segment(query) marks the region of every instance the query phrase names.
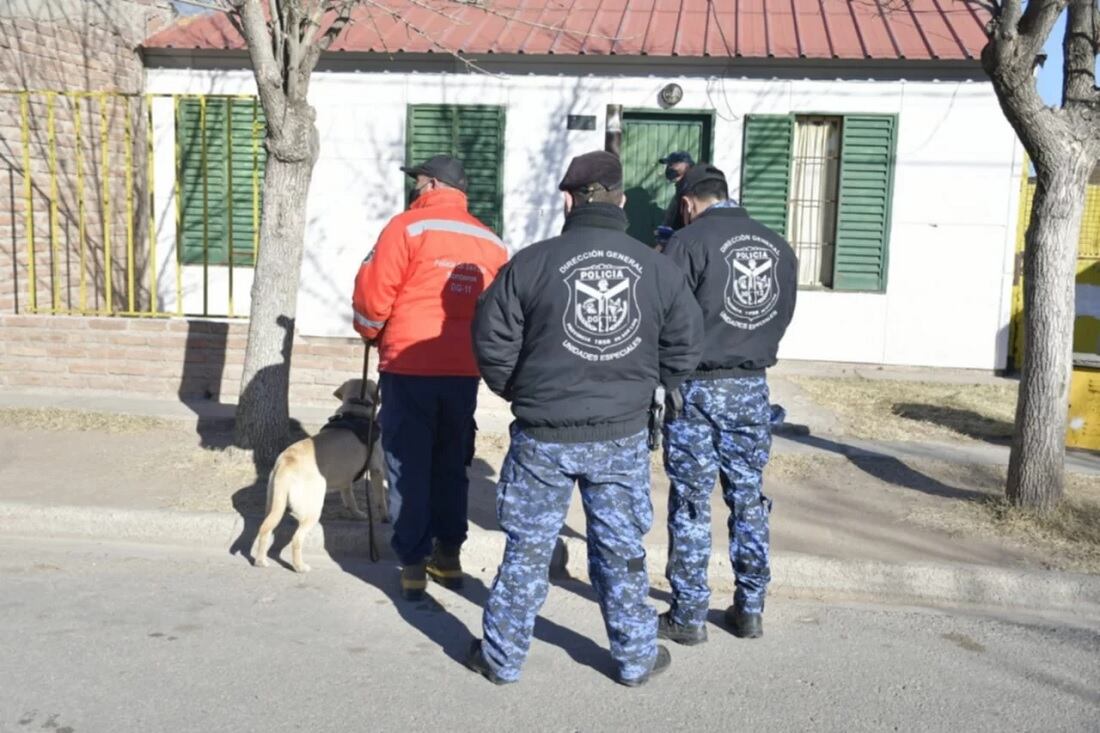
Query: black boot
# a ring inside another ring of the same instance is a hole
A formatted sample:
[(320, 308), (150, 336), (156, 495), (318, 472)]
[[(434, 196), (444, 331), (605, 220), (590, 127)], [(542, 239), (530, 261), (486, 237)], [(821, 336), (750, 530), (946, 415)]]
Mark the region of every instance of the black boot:
[(418, 601), (424, 598), (427, 583), (424, 562), (419, 564), (402, 566), (400, 573), (401, 597), (407, 601)]
[(497, 686), (501, 685), (509, 684), (509, 681), (501, 678), (492, 670), (484, 656), (480, 640), (475, 639), (471, 644), (466, 658), (464, 663), (467, 668), (481, 675)]
[(733, 635), (739, 638), (748, 639), (763, 637), (762, 614), (745, 612), (731, 605), (725, 612), (724, 618), (726, 625)]
[(658, 675), (665, 671), (671, 665), (671, 654), (665, 646), (661, 645), (657, 645), (657, 652), (653, 667), (648, 671), (637, 678), (629, 679), (618, 677), (617, 681), (625, 686), (632, 687), (637, 687), (645, 684), (649, 681), (651, 677)]
[(658, 617), (658, 630), (657, 634), (659, 638), (669, 640), (682, 645), (689, 646), (700, 644), (708, 640), (705, 624), (698, 627), (690, 627), (678, 624), (671, 619), (671, 612), (665, 612)]
[(434, 546), (432, 554), (427, 564), (426, 569), (428, 576), (435, 582), (449, 589), (462, 589), (464, 580), (460, 559), (460, 548), (442, 543), (437, 541)]

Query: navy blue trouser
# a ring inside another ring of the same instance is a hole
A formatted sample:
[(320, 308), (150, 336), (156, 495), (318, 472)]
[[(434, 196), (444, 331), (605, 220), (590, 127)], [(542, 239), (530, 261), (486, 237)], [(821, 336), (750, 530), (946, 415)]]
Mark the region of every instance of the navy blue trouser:
[(473, 439), (478, 377), (432, 377), (381, 373), (380, 378), (382, 401), (380, 416), (381, 440), (389, 486), (388, 495), (393, 534), (391, 545), (400, 562), (405, 566), (423, 562), (431, 552), (433, 539), (457, 548), (466, 540), (468, 527), (467, 516), (469, 480), (465, 469)]

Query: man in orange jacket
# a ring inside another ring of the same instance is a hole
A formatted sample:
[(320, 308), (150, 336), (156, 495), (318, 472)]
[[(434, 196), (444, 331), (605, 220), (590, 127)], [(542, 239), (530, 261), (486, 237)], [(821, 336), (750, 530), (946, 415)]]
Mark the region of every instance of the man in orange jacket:
[(508, 259), (507, 248), (496, 235), (467, 211), (466, 175), (461, 162), (448, 156), (436, 156), (417, 166), (401, 168), (416, 180), (413, 203), (389, 222), (358, 272), (353, 300), (355, 330), (369, 343), (378, 341), (380, 382), (383, 399), (380, 417), (381, 439), (389, 484), (389, 505), (393, 523), (393, 548), (401, 564), (401, 595), (409, 601), (422, 598), (428, 576), (447, 587), (461, 587), (463, 577), (458, 554), (467, 534), (468, 457), (472, 451), (479, 374), (471, 344), (471, 327), (477, 299)]

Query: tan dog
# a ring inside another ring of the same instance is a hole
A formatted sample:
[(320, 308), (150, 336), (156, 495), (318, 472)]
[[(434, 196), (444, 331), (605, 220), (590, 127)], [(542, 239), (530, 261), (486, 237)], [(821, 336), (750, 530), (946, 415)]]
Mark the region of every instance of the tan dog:
[[(315, 436), (298, 441), (285, 449), (277, 459), (269, 478), (267, 490), (267, 515), (260, 527), (256, 542), (255, 565), (267, 568), (272, 533), (288, 508), (299, 524), (291, 541), (293, 568), (298, 572), (307, 572), (311, 569), (302, 559), (302, 548), (306, 535), (319, 520), (327, 491), (339, 489), (345, 507), (354, 519), (365, 520), (369, 517), (358, 509), (352, 484), (368, 462), (368, 448), (351, 429), (324, 429)], [(367, 496), (376, 518), (386, 522), (388, 515), (378, 431), (375, 429), (369, 455)], [(343, 403), (338, 415), (345, 417), (362, 418), (363, 426), (370, 417), (370, 402), (375, 392), (375, 383), (369, 379), (364, 403), (359, 401), (362, 379), (352, 379), (344, 383), (334, 394)]]

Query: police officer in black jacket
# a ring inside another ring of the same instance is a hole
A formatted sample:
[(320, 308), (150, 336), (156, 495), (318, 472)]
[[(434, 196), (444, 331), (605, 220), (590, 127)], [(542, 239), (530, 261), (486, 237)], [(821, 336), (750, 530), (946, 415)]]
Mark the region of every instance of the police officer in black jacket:
[(674, 390), (700, 363), (703, 318), (681, 272), (669, 259), (627, 235), (621, 162), (611, 153), (593, 152), (574, 158), (559, 187), (565, 194), (566, 221), (561, 236), (526, 247), (513, 257), (479, 301), (474, 327), (474, 347), (482, 377), (491, 389), (511, 402), (515, 418), (498, 488), (498, 520), (507, 537), (505, 553), (484, 611), (484, 641), (474, 641), (466, 665), (498, 684), (516, 681), (530, 645), (535, 618), (546, 597), (548, 566), (576, 482), (579, 486), (587, 519), (591, 579), (599, 598), (620, 683), (636, 687), (669, 665), (668, 649), (656, 646), (657, 613), (647, 602), (648, 584), (643, 539), (652, 522), (646, 423), (656, 387)]
[(670, 480), (668, 577), (673, 596), (670, 610), (659, 618), (660, 637), (688, 645), (706, 641), (705, 621), (709, 602), (707, 570), (711, 544), (710, 497), (717, 477), (729, 510), (729, 551), (736, 578), (734, 601), (724, 617), (734, 635), (750, 639), (761, 635), (765, 590), (769, 579), (769, 500), (761, 492), (762, 472), (768, 460), (771, 442), (771, 414), (765, 370), (776, 363), (778, 346), (794, 313), (798, 267), (795, 253), (782, 236), (756, 221), (730, 199), (724, 174), (715, 167), (703, 164), (692, 167), (682, 182), (686, 226), (673, 235), (664, 252), (682, 268), (703, 311), (705, 326), (704, 352), (696, 371), (680, 386), (681, 410), (666, 423), (665, 468)]

